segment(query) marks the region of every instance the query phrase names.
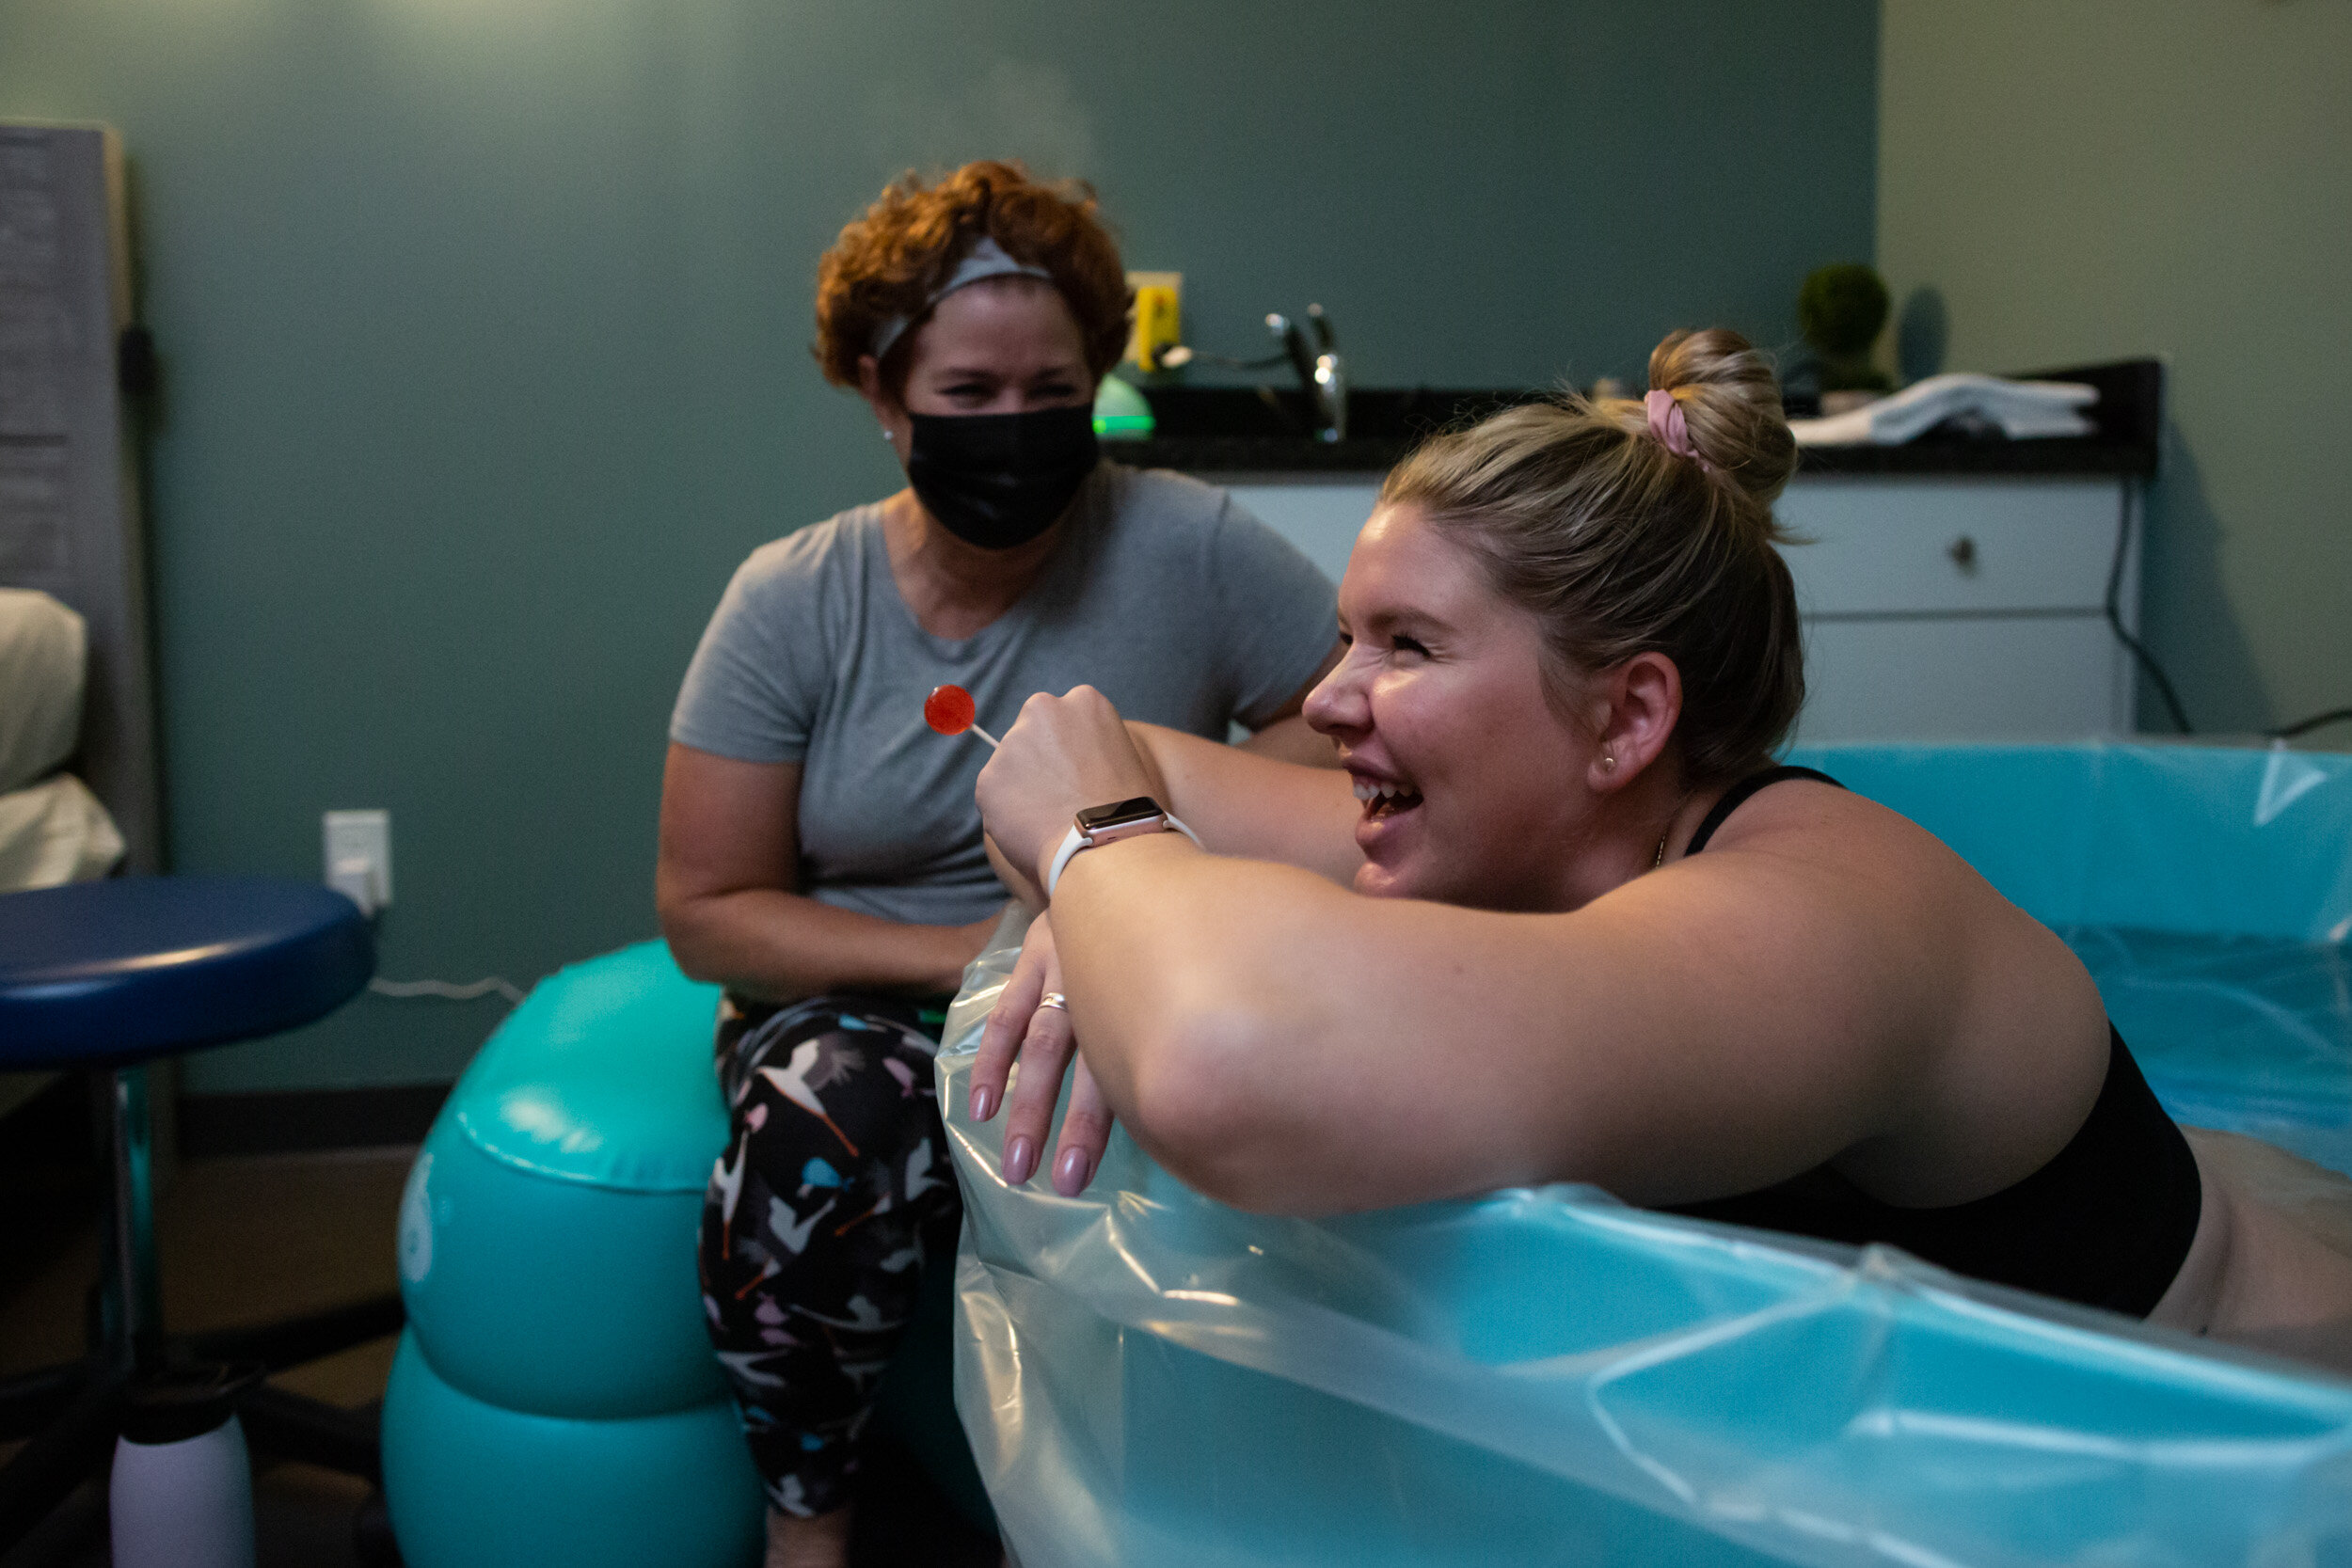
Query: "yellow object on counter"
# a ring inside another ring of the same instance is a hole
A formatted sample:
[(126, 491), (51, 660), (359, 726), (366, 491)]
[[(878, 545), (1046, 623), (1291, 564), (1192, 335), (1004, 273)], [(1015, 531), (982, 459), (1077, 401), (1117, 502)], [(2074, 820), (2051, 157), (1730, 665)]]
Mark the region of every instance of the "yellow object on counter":
[(1129, 272), (1125, 278), (1135, 293), (1134, 323), (1126, 360), (1148, 372), (1159, 369), (1159, 354), (1181, 342), (1181, 294), (1183, 275), (1179, 272)]

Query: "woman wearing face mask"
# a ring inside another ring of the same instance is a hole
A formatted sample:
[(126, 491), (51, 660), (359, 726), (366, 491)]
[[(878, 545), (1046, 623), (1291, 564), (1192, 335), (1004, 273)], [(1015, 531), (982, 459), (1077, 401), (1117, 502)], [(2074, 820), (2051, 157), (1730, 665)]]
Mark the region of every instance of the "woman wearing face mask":
[[(1676, 334), (1656, 351), (1645, 402), (1525, 407), (1432, 441), (1390, 475), (1339, 594), (1345, 657), (1306, 705), (1351, 779), (1215, 753), (1159, 729), (1123, 726), (1100, 692), (1032, 699), (979, 781), (985, 823), (1012, 868), (1053, 898), (987, 1031), (974, 1074), (974, 1117), (993, 1115), (1016, 1052), (1025, 1067), (1007, 1114), (1005, 1178), (1035, 1169), (1073, 1036), (1083, 1055), (1053, 1180), (1066, 1193), (1086, 1183), (1115, 1110), (1148, 1151), (1201, 1192), (1248, 1209), (1325, 1213), (1557, 1181), (1594, 1182), (1636, 1204), (1848, 1243), (1887, 1242), (1965, 1275), (2341, 1365), (2352, 1364), (2352, 1261), (2327, 1242), (2344, 1232), (2345, 1183), (2253, 1140), (2176, 1128), (2153, 1097), (2073, 953), (1926, 832), (1817, 773), (1771, 762), (1804, 697), (1797, 607), (1770, 506), (1796, 462), (1770, 369), (1733, 333)], [(2292, 1214), (2264, 1195), (2314, 1184), (2337, 1196)], [(1145, 795), (1173, 810), (1215, 854), (1156, 826)], [(1121, 801), (1110, 831), (1085, 814)]]
[(932, 1091), (931, 1057), (945, 1004), (1007, 897), (986, 860), (973, 792), (985, 744), (932, 733), (921, 718), (925, 693), (947, 682), (972, 692), (982, 727), (1000, 732), (1030, 694), (1090, 682), (1139, 718), (1217, 741), (1237, 720), (1259, 750), (1331, 759), (1298, 716), (1305, 693), (1334, 657), (1332, 590), (1305, 558), (1206, 484), (1099, 461), (1091, 421), (1094, 389), (1126, 343), (1128, 299), (1120, 260), (1086, 194), (1043, 186), (1008, 164), (976, 163), (930, 187), (909, 176), (845, 230), (819, 267), (816, 354), (830, 382), (860, 391), (909, 477), (910, 488), (763, 546), (734, 577), (693, 659), (674, 715), (662, 808), (657, 897), (664, 932), (685, 972), (725, 986), (716, 1049), (734, 1133), (711, 1184), (701, 1249), (707, 1312), (771, 1497), (771, 1562), (841, 1560), (858, 1433), (927, 1268), (952, 1266), (960, 1212)]

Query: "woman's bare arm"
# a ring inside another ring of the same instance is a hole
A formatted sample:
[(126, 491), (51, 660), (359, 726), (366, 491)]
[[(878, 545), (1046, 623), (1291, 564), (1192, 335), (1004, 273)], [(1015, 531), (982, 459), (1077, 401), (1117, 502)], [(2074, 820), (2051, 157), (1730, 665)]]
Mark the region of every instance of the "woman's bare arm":
[(1073, 861), (1055, 900), (1061, 971), (1075, 1035), (1108, 1103), (1149, 1151), (1200, 1190), (1243, 1207), (1310, 1212), (1378, 1206), (1552, 1180), (1593, 1180), (1634, 1201), (1670, 1202), (1749, 1189), (1810, 1168), (1897, 1124), (1911, 1080), (1894, 1046), (1924, 1013), (1914, 985), (1859, 983), (1826, 953), (1842, 950), (1858, 970), (1909, 968), (1828, 890), (1755, 857), (1716, 856), (1633, 884), (1574, 914), (1516, 915), (1355, 895), (1289, 868), (1207, 858), (1174, 839), (1137, 839)]
[(1215, 853), (1272, 861), (1303, 867), (1342, 885), (1348, 885), (1363, 861), (1353, 833), (1361, 813), (1347, 775), (1331, 768), (1283, 761), (1239, 747), (1221, 745), (1161, 726), (1129, 721), (1126, 730), (1165, 792), (1160, 798)]
[[(1196, 833), (1211, 852), (1297, 864), (1345, 886), (1362, 862), (1352, 833), (1360, 812), (1347, 776), (1331, 768), (1291, 762), (1159, 726), (1128, 721), (1126, 728), (1144, 768), (1149, 792)], [(1007, 858), (992, 835), (986, 843), (992, 865), (1015, 897), (1034, 911), (1047, 902), (1035, 872)]]
[(902, 924), (822, 904), (798, 894), (797, 809), (802, 769), (799, 764), (750, 764), (673, 743), (665, 766), (656, 889), (658, 915), (676, 960), (687, 974), (766, 1001), (787, 1001), (837, 989), (933, 992), (956, 990), (963, 965), (976, 955), (997, 916), (963, 927)]
[(1312, 677), (1275, 714), (1239, 745), (1241, 749), (1271, 759), (1323, 768), (1336, 768), (1338, 757), (1335, 744), (1311, 728), (1303, 715), (1305, 702), (1317, 684), (1334, 668), (1344, 652), (1344, 644), (1335, 641)]
[(1336, 747), (1330, 740), (1312, 730), (1302, 714), (1294, 712), (1268, 723), (1236, 744), (1239, 750), (1273, 760), (1326, 769), (1336, 768), (1339, 765)]
[[(1535, 1181), (1593, 1180), (1636, 1202), (1669, 1203), (1749, 1190), (1832, 1161), (1892, 1202), (1963, 1202), (2024, 1178), (2064, 1144), (2096, 1098), (2106, 1061), (2104, 1012), (2080, 963), (1929, 834), (1881, 807), (1825, 785), (1788, 785), (1747, 808), (1705, 854), (1639, 878), (1569, 913), (1510, 914), (1356, 895), (1295, 867), (1202, 852), (1174, 834), (1133, 838), (1073, 858), (1055, 895), (1053, 921), (1069, 1023), (1109, 1107), (1165, 1165), (1200, 1190), (1243, 1207), (1315, 1212), (1408, 1202)], [(984, 816), (1006, 854), (1041, 876), (1073, 800), (1113, 800), (1159, 788), (1217, 831), (1218, 788), (1186, 796), (1186, 758), (1220, 775), (1243, 764), (1146, 736), (1162, 781), (1098, 692), (1080, 687), (1062, 699), (1033, 698), (979, 780)], [(1026, 1022), (1013, 1006), (991, 1020), (981, 1064), (1000, 1076)]]

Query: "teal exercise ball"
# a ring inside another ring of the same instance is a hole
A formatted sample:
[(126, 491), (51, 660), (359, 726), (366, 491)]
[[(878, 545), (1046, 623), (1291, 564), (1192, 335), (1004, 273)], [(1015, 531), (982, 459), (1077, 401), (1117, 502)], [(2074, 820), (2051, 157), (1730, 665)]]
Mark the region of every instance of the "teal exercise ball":
[[(399, 1222), (399, 1264), (408, 1321), (383, 1409), (384, 1484), (396, 1535), (410, 1568), (660, 1563), (665, 1568), (728, 1568), (756, 1560), (765, 1511), (759, 1482), (707, 1328), (695, 1257), (705, 1189), (731, 1134), (710, 1053), (719, 990), (686, 979), (661, 942), (644, 942), (569, 967), (541, 984), (494, 1032), (453, 1089), (411, 1170)], [(877, 1417), (908, 1446), (977, 1525), (992, 1518), (953, 1408), (947, 1352), (951, 1268), (938, 1268)]]
[(440, 1376), (473, 1397), (517, 1412), (599, 1419), (658, 1414), (723, 1400), (728, 1393), (706, 1329), (694, 1262), (702, 1193), (637, 1193), (559, 1180), (516, 1167), (486, 1155), (450, 1117), (435, 1127), (412, 1170), (404, 1205), (405, 1302), (411, 1327)]
[(410, 1568), (751, 1568), (764, 1548), (764, 1509), (761, 1488), (730, 1402), (721, 1402), (635, 1418), (589, 1420), (528, 1414), (472, 1398), (438, 1377), (411, 1333), (402, 1339), (384, 1401), (383, 1482), (395, 1537)]
[(678, 1410), (727, 1396), (706, 1330), (694, 1255), (705, 1186), (728, 1137), (727, 1115), (710, 1063), (718, 989), (686, 980), (661, 942), (644, 942), (568, 968), (544, 982), (496, 1029), (453, 1091), (412, 1169), (400, 1217), (400, 1268), (409, 1323), (437, 1374), (470, 1396), (517, 1412), (599, 1419)]

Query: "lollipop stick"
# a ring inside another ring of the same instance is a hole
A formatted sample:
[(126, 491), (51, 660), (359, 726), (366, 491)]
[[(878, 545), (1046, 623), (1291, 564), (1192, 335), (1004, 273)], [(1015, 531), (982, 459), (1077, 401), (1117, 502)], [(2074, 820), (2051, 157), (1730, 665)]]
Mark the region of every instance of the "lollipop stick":
[(977, 735), (993, 748), (997, 748), (1000, 743), (983, 728), (975, 722), (968, 726), (970, 732)]

